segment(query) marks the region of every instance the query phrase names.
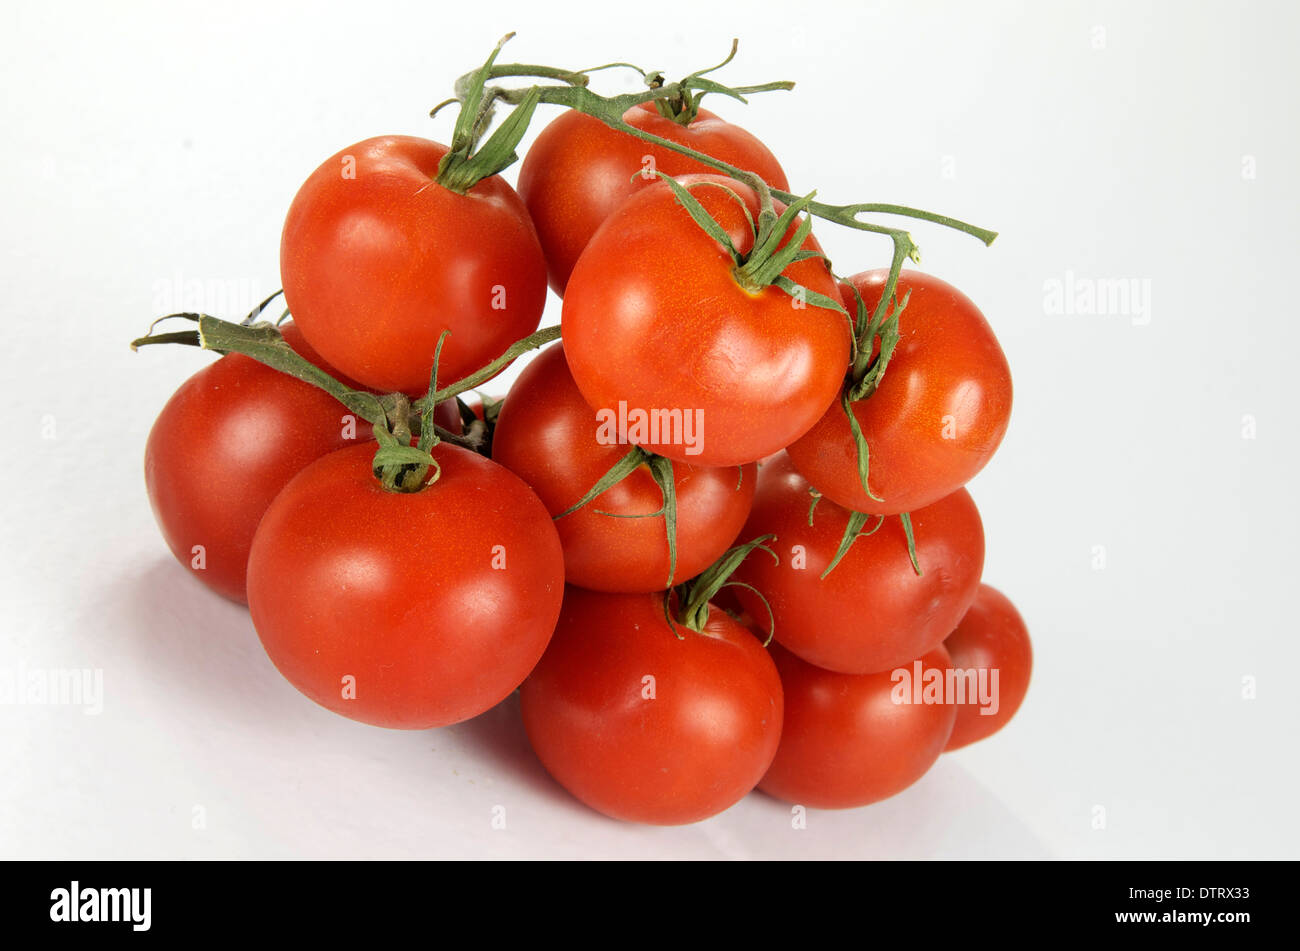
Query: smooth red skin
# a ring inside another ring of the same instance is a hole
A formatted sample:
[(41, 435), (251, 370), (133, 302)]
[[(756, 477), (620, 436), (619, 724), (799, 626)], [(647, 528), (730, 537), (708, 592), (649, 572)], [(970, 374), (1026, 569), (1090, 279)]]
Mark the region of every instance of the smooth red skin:
[[(543, 350), (521, 373), (502, 406), (493, 440), (492, 458), (513, 471), (532, 487), (554, 517), (576, 503), (632, 448), (627, 445), (604, 445), (597, 441), (595, 411), (585, 402), (570, 375), (561, 343)], [(670, 559), (664, 519), (624, 517), (655, 512), (662, 508), (662, 493), (645, 465), (580, 509), (555, 521), (564, 550), (567, 583), (608, 592), (654, 592), (669, 587)], [(706, 468), (676, 462), (674, 469), (677, 511), (677, 563), (672, 585), (695, 576), (719, 558), (732, 544), (748, 516), (756, 484), (757, 466)]]
[[(228, 354), (190, 377), (167, 402), (148, 436), (145, 454), (145, 484), (157, 522), (172, 553), (193, 575), (219, 594), (242, 603), (246, 601), (245, 578), (249, 552), (255, 530), (275, 495), (306, 465), (330, 452), (371, 438), (371, 425), (356, 418), (354, 438), (345, 438), (345, 419), (351, 413), (324, 391), (268, 367), (242, 354)], [(320, 366), (319, 357), (307, 348), (295, 324), (280, 327), (285, 340), (303, 356)], [(192, 568), (196, 544), (204, 546), (205, 568)]]
[[(1012, 384), (1007, 360), (987, 320), (970, 300), (952, 285), (932, 276), (909, 270), (902, 272), (896, 289), (900, 299), (910, 290), (911, 296), (900, 318), (900, 338), (877, 391), (852, 406), (869, 448), (869, 485), (879, 500), (873, 500), (862, 488), (858, 472), (856, 447), (846, 415), (838, 400), (808, 433), (787, 448), (796, 467), (828, 497), (846, 508), (873, 514), (895, 514), (924, 507), (962, 487), (984, 467), (1000, 444), (1008, 426), (1012, 402)], [(859, 273), (848, 280), (861, 292), (869, 314), (880, 298), (889, 269)], [(855, 315), (857, 305), (850, 289), (841, 289), (848, 312)], [(951, 415), (956, 438), (944, 438), (945, 418)]]
[(957, 627), (944, 643), (955, 667), (963, 669), (998, 669), (998, 712), (991, 715), (981, 715), (979, 703), (959, 704), (956, 722), (945, 751), (957, 749), (987, 737), (1001, 729), (1017, 712), (1028, 690), (1032, 668), (1032, 646), (1025, 622), (1011, 601), (998, 590), (986, 584), (981, 584), (973, 603)]
[[(546, 294), (545, 262), (535, 230), (520, 197), (498, 175), (487, 178), (461, 196), (433, 182), (446, 146), (410, 136), (385, 136), (365, 140), (331, 157), (306, 180), (290, 207), (282, 235), (280, 264), (286, 302), (307, 339), (330, 363), (372, 389), (420, 394), (426, 392), (439, 336), (449, 329), (439, 365), (439, 384), (452, 384), (488, 363), (539, 325)], [(505, 307), (494, 310), (494, 286), (505, 287)], [(343, 178), (344, 156), (355, 159), (355, 178)]]
[[(253, 623), (273, 663), (290, 682), (312, 700), (346, 717), (387, 728), (424, 729), (463, 721), (492, 707), (518, 687), (541, 656), (553, 631), (563, 593), (562, 553), (550, 519), (537, 497), (512, 473), (482, 457), (444, 442), (432, 450), (442, 472), (436, 484), (415, 493), (387, 492), (371, 473), (372, 447), (353, 447), (326, 456), (298, 474), (274, 500), (254, 538), (248, 573), (248, 596)], [(342, 698), (344, 676), (356, 677), (356, 699)], [(493, 547), (504, 546), (506, 568), (492, 568)]]
[[(537, 228), (546, 257), (551, 287), (562, 297), (576, 261), (600, 225), (630, 196), (658, 179), (637, 174), (644, 169), (646, 156), (653, 157), (655, 169), (671, 176), (714, 172), (711, 168), (675, 152), (611, 128), (597, 119), (569, 110), (551, 122), (538, 136), (519, 169), (519, 192)], [(712, 156), (742, 170), (755, 172), (774, 188), (788, 190), (786, 175), (768, 148), (750, 133), (704, 109), (686, 126), (661, 116), (651, 104), (643, 104), (624, 113), (624, 121), (642, 130)]]
[[(781, 677), (786, 705), (783, 732), (776, 758), (758, 786), (762, 791), (782, 800), (814, 808), (833, 809), (861, 807), (897, 794), (919, 780), (938, 759), (951, 732), (957, 714), (954, 704), (895, 703), (890, 695), (896, 686), (891, 671), (862, 675), (847, 675), (824, 670), (805, 662), (777, 646), (771, 652)], [(948, 669), (952, 664), (942, 645), (920, 657), (924, 669)], [(912, 670), (910, 661), (902, 666)]]
[[(680, 640), (664, 619), (662, 594), (610, 594), (569, 587), (552, 644), (519, 692), (523, 721), (535, 753), (552, 776), (582, 802), (612, 818), (661, 825), (690, 824), (724, 811), (754, 788), (776, 754), (783, 716), (782, 688), (772, 659), (757, 638), (719, 609), (712, 610), (703, 634), (679, 628)], [(655, 699), (643, 699), (643, 677), (655, 677)]]
[[(841, 313), (809, 303), (801, 309), (790, 295), (772, 285), (750, 295), (735, 281), (731, 256), (693, 221), (665, 182), (644, 188), (626, 202), (600, 227), (572, 274), (563, 304), (562, 331), (570, 370), (588, 405), (616, 410), (621, 399), (630, 408), (704, 410), (702, 452), (688, 456), (684, 445), (646, 442), (647, 450), (694, 465), (725, 466), (754, 462), (785, 447), (809, 429), (837, 397), (849, 357), (849, 324)], [(740, 206), (718, 187), (701, 187), (692, 193), (722, 226), (742, 254), (752, 247), (752, 236)], [(812, 290), (833, 298), (838, 290), (823, 261), (811, 258), (788, 266), (784, 275)], [(757, 218), (758, 200), (750, 188), (720, 176), (686, 176), (681, 183), (722, 182), (743, 197)], [(803, 249), (820, 250), (811, 235)]]
[[(963, 489), (911, 515), (921, 576), (913, 570), (900, 518), (891, 517), (871, 536), (859, 537), (825, 580), (820, 577), (837, 552), (851, 513), (823, 497), (816, 506), (812, 527), (808, 526), (809, 485), (785, 457), (761, 466), (752, 513), (741, 534), (746, 539), (769, 533), (777, 538), (767, 544), (779, 555), (780, 565), (759, 551), (744, 560), (734, 577), (760, 590), (772, 609), (776, 641), (811, 664), (841, 673), (862, 674), (887, 670), (904, 664), (939, 645), (955, 627), (975, 597), (983, 567), (985, 549), (982, 522), (969, 493)], [(740, 602), (760, 626), (767, 627), (768, 610), (753, 591), (736, 587)], [(805, 549), (806, 567), (794, 567), (794, 547)], [(863, 529), (876, 525), (872, 518)]]

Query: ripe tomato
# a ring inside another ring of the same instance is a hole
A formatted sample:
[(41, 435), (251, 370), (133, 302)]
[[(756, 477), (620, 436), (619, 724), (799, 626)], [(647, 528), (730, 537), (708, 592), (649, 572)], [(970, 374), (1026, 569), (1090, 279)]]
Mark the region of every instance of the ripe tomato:
[[(570, 376), (561, 343), (543, 350), (520, 374), (502, 407), (493, 441), (493, 459), (519, 475), (535, 490), (553, 516), (570, 509), (632, 447), (599, 441), (596, 413), (585, 401)], [(602, 591), (651, 592), (669, 588), (670, 557), (664, 518), (631, 518), (661, 510), (663, 496), (648, 467), (644, 465), (580, 509), (556, 521), (563, 548), (567, 583)], [(708, 468), (678, 463), (674, 467), (677, 561), (673, 585), (699, 574), (727, 550), (746, 520), (755, 488), (756, 466)]]
[[(983, 468), (998, 447), (1007, 429), (1012, 401), (1012, 387), (1008, 363), (986, 319), (964, 294), (940, 279), (914, 271), (903, 271), (897, 285), (898, 298), (911, 291), (909, 302), (900, 317), (900, 337), (877, 391), (851, 405), (869, 448), (869, 485), (880, 501), (871, 499), (860, 485), (856, 447), (847, 418), (838, 400), (788, 451), (797, 469), (830, 499), (849, 509), (872, 514), (895, 514), (925, 507), (963, 486)], [(858, 288), (870, 314), (880, 297), (889, 272), (886, 268), (856, 275), (849, 280)], [(856, 314), (856, 300), (846, 287), (842, 296), (851, 314)]]
[[(245, 573), (254, 531), (272, 500), (297, 472), (319, 457), (355, 442), (370, 440), (370, 427), (324, 391), (270, 368), (244, 355), (231, 353), (195, 374), (167, 402), (149, 434), (145, 455), (145, 484), (155, 516), (172, 553), (210, 588), (233, 600), (245, 602)], [(294, 323), (281, 327), (285, 340), (304, 357), (320, 365), (319, 358), (307, 347)]]
[[(905, 665), (906, 676), (893, 671), (850, 676), (817, 668), (777, 646), (771, 653), (781, 676), (786, 706), (783, 732), (777, 754), (758, 788), (776, 798), (813, 808), (837, 809), (862, 806), (893, 796), (918, 780), (937, 761), (952, 730), (957, 708), (938, 694), (938, 702), (915, 702), (913, 664)], [(920, 658), (922, 678), (942, 677), (952, 663), (941, 645)]]
[(563, 592), (562, 552), (548, 513), (526, 485), (507, 470), (475, 454), (443, 442), (432, 451), (442, 470), (438, 482), (415, 493), (387, 492), (371, 472), (373, 447), (361, 445), (329, 454), (302, 471), (277, 495), (256, 533), (249, 561), (248, 592), (252, 621), (274, 665), (304, 695), (338, 713), (380, 727), (422, 729), (459, 722), (483, 712), (512, 693), (541, 656), (554, 628)]
[[(1032, 667), (1032, 648), (1026, 625), (1012, 602), (996, 589), (981, 583), (973, 603), (957, 627), (944, 642), (955, 667), (964, 670), (986, 670), (994, 702), (986, 706), (967, 694), (968, 702), (958, 705), (956, 723), (945, 750), (953, 750), (987, 737), (1001, 729), (1017, 712), (1028, 689)], [(996, 683), (991, 679), (996, 672)]]
[(667, 825), (695, 822), (727, 809), (753, 788), (772, 761), (780, 737), (783, 702), (777, 670), (759, 640), (719, 609), (712, 609), (702, 634), (680, 627), (675, 635), (664, 617), (662, 595), (597, 593), (571, 587), (566, 591), (562, 613), (550, 648), (520, 690), (523, 721), (535, 753), (552, 776), (581, 801), (612, 818)]
[(427, 389), (437, 342), (444, 329), (451, 331), (442, 350), (439, 383), (449, 385), (481, 367), (538, 326), (545, 299), (545, 261), (528, 213), (518, 195), (497, 175), (483, 180), (462, 196), (433, 181), (446, 146), (410, 136), (385, 136), (362, 141), (327, 160), (307, 179), (290, 206), (281, 241), (281, 273), (285, 299), (305, 337), (332, 364), (372, 389), (421, 394)]
[[(575, 381), (588, 404), (598, 409), (648, 414), (680, 409), (684, 425), (632, 440), (656, 453), (695, 465), (724, 466), (753, 462), (781, 449), (812, 427), (836, 397), (849, 360), (849, 324), (842, 313), (801, 301), (772, 285), (751, 293), (738, 284), (731, 255), (691, 219), (666, 182), (642, 189), (603, 223), (573, 272), (563, 304), (562, 325), (566, 356)], [(754, 239), (741, 207), (719, 187), (700, 187), (691, 192), (724, 229), (741, 255), (749, 253)], [(837, 289), (823, 260), (809, 258), (786, 267), (785, 276), (811, 290), (833, 298)], [(685, 176), (680, 183), (710, 182), (727, 185), (742, 198), (755, 218), (759, 212), (757, 196), (748, 187), (720, 176)], [(807, 237), (804, 250), (818, 250), (814, 237)]]
[[(536, 225), (548, 265), (551, 286), (562, 296), (575, 263), (599, 226), (626, 198), (656, 179), (655, 170), (674, 176), (715, 171), (697, 161), (611, 128), (598, 120), (575, 111), (566, 111), (543, 130), (525, 156), (519, 175), (519, 192)], [(652, 103), (628, 109), (622, 119), (634, 127), (710, 155), (740, 169), (756, 173), (775, 189), (788, 190), (787, 178), (772, 153), (753, 135), (703, 109), (687, 126), (660, 115)]]
[[(742, 563), (734, 578), (759, 589), (772, 609), (776, 641), (808, 662), (836, 672), (860, 674), (882, 671), (904, 664), (939, 645), (954, 628), (975, 597), (984, 561), (984, 536), (979, 513), (965, 489), (911, 514), (917, 556), (923, 574), (914, 573), (901, 520), (888, 517), (873, 534), (856, 539), (842, 560), (824, 579), (820, 576), (834, 559), (851, 514), (824, 497), (818, 502), (809, 526), (810, 486), (785, 456), (761, 466), (752, 513), (741, 534), (747, 538), (770, 533), (777, 537), (770, 545), (780, 558), (779, 566), (769, 559), (751, 558)], [(738, 598), (759, 625), (766, 626), (768, 610), (753, 591), (737, 587)]]

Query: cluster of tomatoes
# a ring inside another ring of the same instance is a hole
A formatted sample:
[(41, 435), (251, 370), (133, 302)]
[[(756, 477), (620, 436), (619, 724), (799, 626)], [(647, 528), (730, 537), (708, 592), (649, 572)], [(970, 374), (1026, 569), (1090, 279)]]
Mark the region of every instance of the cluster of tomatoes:
[[(774, 155), (750, 133), (701, 109), (688, 97), (634, 105), (616, 129), (576, 110), (563, 113), (541, 133), (523, 161), (517, 193), (497, 174), (467, 175), (464, 150), (402, 135), (370, 139), (339, 152), (315, 170), (290, 205), (281, 243), (282, 345), (385, 412), (359, 415), (309, 379), (250, 353), (229, 352), (187, 381), (166, 405), (147, 442), (145, 479), (169, 547), (208, 587), (246, 604), (271, 661), (300, 692), (336, 713), (385, 728), (426, 729), (471, 719), (519, 690), (523, 725), (544, 767), (580, 800), (611, 817), (665, 825), (697, 821), (726, 809), (756, 787), (797, 805), (847, 808), (887, 798), (917, 780), (943, 752), (991, 734), (1013, 715), (1028, 685), (1031, 652), (1023, 621), (1004, 596), (981, 582), (985, 543), (980, 516), (963, 485), (987, 463), (1008, 425), (1012, 391), (1007, 363), (984, 316), (955, 287), (911, 269), (834, 278), (803, 214), (770, 196), (789, 187)], [(437, 399), (540, 326), (548, 283), (563, 299), (560, 339), (532, 356), (503, 400)], [(750, 174), (724, 175), (670, 145), (675, 142)], [(878, 312), (894, 318), (864, 335), (864, 321)]]

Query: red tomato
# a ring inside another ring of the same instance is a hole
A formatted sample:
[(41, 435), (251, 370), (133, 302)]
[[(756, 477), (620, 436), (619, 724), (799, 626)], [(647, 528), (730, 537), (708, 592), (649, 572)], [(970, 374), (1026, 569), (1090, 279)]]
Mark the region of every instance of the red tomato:
[[(785, 457), (761, 466), (752, 513), (741, 535), (746, 538), (771, 533), (777, 537), (770, 545), (780, 558), (779, 566), (769, 558), (746, 558), (734, 576), (758, 589), (772, 609), (776, 640), (807, 662), (841, 673), (861, 674), (889, 670), (935, 648), (952, 631), (975, 597), (984, 561), (984, 535), (978, 511), (965, 489), (911, 514), (917, 555), (923, 574), (914, 573), (901, 520), (890, 516), (872, 535), (857, 538), (839, 564), (824, 579), (820, 577), (835, 556), (851, 514), (824, 497), (819, 501), (809, 526), (810, 486)], [(767, 609), (752, 590), (736, 588), (742, 604), (759, 625), (766, 627)], [(869, 520), (863, 530), (872, 529), (876, 520)]]
[[(173, 554), (210, 588), (233, 600), (245, 602), (245, 573), (254, 531), (272, 500), (297, 472), (317, 458), (356, 441), (370, 440), (370, 427), (325, 392), (240, 354), (228, 354), (189, 378), (168, 401), (150, 432), (145, 451), (146, 487), (156, 519)], [(296, 326), (289, 322), (280, 331), (293, 348), (319, 366), (319, 358), (306, 347)]]
[[(567, 110), (542, 131), (525, 157), (519, 172), (519, 192), (537, 227), (547, 261), (551, 285), (561, 297), (577, 259), (599, 226), (626, 198), (656, 179), (655, 170), (674, 176), (715, 171), (702, 163), (612, 128), (594, 118)], [(756, 173), (774, 188), (788, 190), (787, 178), (772, 153), (755, 136), (703, 109), (688, 125), (660, 116), (653, 104), (643, 104), (625, 112), (624, 121), (639, 129), (712, 156), (742, 170)]]
[[(895, 514), (925, 507), (963, 486), (984, 467), (999, 445), (1008, 426), (1012, 400), (1012, 387), (1008, 363), (986, 319), (964, 294), (940, 279), (914, 271), (903, 271), (896, 287), (899, 300), (910, 290), (910, 299), (899, 320), (900, 337), (877, 391), (852, 406), (869, 448), (869, 486), (882, 501), (872, 500), (861, 487), (856, 448), (844, 410), (838, 400), (806, 435), (788, 447), (795, 466), (830, 499), (849, 509), (874, 514)], [(880, 297), (889, 271), (885, 269), (862, 273), (849, 279), (859, 290), (870, 314)], [(856, 314), (856, 300), (846, 287), (842, 296), (851, 314)]]
[[(564, 300), (562, 323), (566, 357), (579, 389), (590, 406), (627, 415), (629, 438), (653, 452), (695, 465), (722, 466), (753, 462), (781, 449), (808, 430), (837, 396), (849, 360), (849, 324), (842, 313), (800, 301), (773, 285), (751, 294), (738, 283), (730, 254), (691, 219), (666, 182), (641, 189), (603, 224), (575, 268)], [(753, 237), (741, 207), (719, 187), (700, 187), (691, 192), (726, 231), (741, 254), (749, 253)], [(838, 291), (823, 261), (809, 258), (786, 267), (787, 278), (832, 298)], [(631, 435), (633, 414), (680, 410), (683, 424), (657, 434)], [(752, 215), (758, 216), (758, 199), (750, 188), (720, 176), (686, 176), (681, 184), (707, 181), (727, 185), (745, 200)], [(817, 251), (816, 240), (809, 236), (802, 247)]]
[(483, 712), (513, 692), (541, 656), (554, 628), (563, 592), (562, 552), (548, 513), (526, 485), (507, 470), (475, 454), (443, 442), (432, 450), (442, 472), (437, 482), (415, 493), (387, 492), (371, 472), (373, 447), (353, 447), (325, 456), (296, 476), (274, 500), (255, 536), (249, 561), (248, 592), (252, 621), (274, 665), (304, 695), (338, 713), (380, 727), (422, 729), (459, 722)]
[(1018, 710), (1028, 689), (1032, 667), (1032, 648), (1026, 624), (1012, 602), (996, 589), (986, 584), (981, 584), (973, 603), (957, 627), (944, 642), (955, 667), (962, 670), (987, 671), (986, 678), (993, 702), (985, 704), (967, 690), (967, 702), (958, 705), (957, 721), (945, 750), (956, 749), (992, 735), (1008, 722)]
[(483, 180), (462, 196), (433, 181), (446, 146), (410, 136), (384, 136), (363, 141), (330, 158), (311, 175), (295, 197), (285, 223), (281, 245), (281, 274), (286, 302), (307, 339), (333, 365), (373, 389), (421, 394), (427, 389), (436, 346), (443, 330), (450, 330), (440, 361), (439, 384), (451, 384), (481, 367), (537, 328), (546, 298), (545, 263), (529, 214), (516, 193), (497, 175)]
[(758, 788), (776, 798), (809, 807), (831, 809), (859, 807), (891, 797), (917, 781), (937, 761), (952, 730), (957, 711), (940, 690), (926, 701), (926, 679), (943, 677), (952, 664), (942, 645), (921, 656), (920, 692), (914, 682), (917, 669), (910, 663), (900, 670), (852, 676), (819, 669), (777, 646), (771, 651), (782, 681), (786, 706), (783, 732), (777, 754)]
[[(596, 414), (582, 398), (569, 372), (561, 343), (542, 351), (521, 373), (503, 405), (493, 440), (493, 458), (523, 478), (537, 493), (554, 517), (579, 501), (609, 469), (633, 447), (599, 442)], [(603, 591), (650, 592), (669, 588), (670, 557), (664, 518), (621, 517), (654, 513), (662, 508), (662, 493), (645, 464), (582, 508), (556, 521), (563, 549), (568, 583)], [(756, 467), (704, 468), (676, 462), (674, 469), (677, 515), (677, 562), (673, 585), (699, 574), (727, 550), (745, 522), (756, 485)]]
[(520, 690), (521, 712), (532, 746), (550, 774), (581, 801), (604, 814), (623, 820), (669, 825), (699, 821), (727, 809), (753, 788), (772, 761), (779, 740), (782, 720), (782, 689), (772, 660), (757, 638), (718, 609), (711, 610), (704, 632), (670, 628), (664, 616), (662, 595), (597, 593), (569, 587), (552, 645)]

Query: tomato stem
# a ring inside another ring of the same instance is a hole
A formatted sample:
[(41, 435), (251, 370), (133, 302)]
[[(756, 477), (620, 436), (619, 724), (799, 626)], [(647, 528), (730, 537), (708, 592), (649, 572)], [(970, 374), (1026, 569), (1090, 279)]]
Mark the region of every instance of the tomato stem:
[[(904, 305), (895, 306), (896, 288), (904, 259), (919, 263), (919, 249), (907, 230), (862, 220), (863, 215), (885, 215), (929, 222), (971, 235), (990, 246), (998, 233), (958, 219), (901, 204), (868, 202), (834, 205), (812, 200), (815, 192), (803, 197), (769, 187), (759, 176), (678, 142), (671, 141), (627, 123), (622, 116), (631, 108), (652, 101), (661, 114), (688, 123), (698, 111), (700, 98), (707, 93), (721, 93), (746, 103), (746, 93), (792, 88), (793, 84), (782, 82), (743, 87), (726, 87), (705, 75), (728, 64), (737, 52), (735, 40), (729, 55), (717, 66), (696, 72), (677, 83), (665, 83), (661, 75), (630, 66), (645, 76), (649, 89), (643, 93), (604, 97), (590, 90), (585, 72), (518, 64), (498, 65), (495, 61), (503, 39), (483, 67), (457, 80), (457, 97), (462, 103), (462, 114), (456, 129), (485, 129), (496, 102), (520, 106), (529, 120), (538, 104), (556, 105), (586, 114), (619, 131), (684, 156), (755, 187), (763, 204), (759, 229), (776, 218), (769, 203), (774, 199), (798, 207), (809, 215), (846, 227), (889, 237), (893, 245), (890, 273), (870, 322), (859, 321), (848, 385), (852, 401), (868, 397), (884, 372), (884, 360), (873, 367), (873, 338), (886, 327), (891, 306), (895, 322)], [(838, 302), (814, 299), (783, 276), (784, 261), (760, 254), (756, 262), (738, 262), (736, 277), (741, 286), (752, 290), (772, 283), (793, 294), (802, 292), (810, 303), (844, 310)], [(564, 85), (508, 88), (488, 84), (495, 79), (520, 76), (561, 81)], [(513, 144), (508, 154), (497, 148), (493, 154), (496, 172), (513, 162)], [(518, 127), (511, 129), (511, 143), (517, 144), (524, 130)], [(802, 239), (789, 242), (798, 253)]]
[[(663, 115), (685, 125), (696, 117), (704, 94), (722, 94), (746, 103), (748, 93), (793, 89), (793, 82), (781, 81), (732, 88), (705, 76), (732, 61), (738, 44), (734, 39), (730, 53), (719, 65), (694, 72), (679, 82), (665, 83), (661, 74), (648, 72), (628, 63), (612, 63), (589, 70), (576, 71), (532, 64), (496, 64), (496, 58), (514, 33), (502, 38), (481, 67), (460, 77), (455, 84), (455, 95), (431, 109), (431, 117), (453, 102), (461, 103), (449, 151), (439, 164), (436, 183), (462, 194), (486, 177), (500, 172), (518, 159), (515, 151), (538, 104), (544, 102), (576, 109), (610, 124), (620, 123), (627, 109), (652, 101)], [(648, 87), (645, 93), (606, 97), (588, 91), (589, 72), (614, 67), (632, 68), (645, 77)], [(557, 81), (565, 85), (552, 87), (533, 86), (510, 90), (487, 85), (492, 79), (524, 77)], [(517, 108), (480, 148), (479, 141), (491, 125), (498, 100)], [(563, 90), (576, 94), (576, 98), (556, 100), (550, 97)]]
[(675, 625), (671, 606), (676, 601), (676, 622), (696, 632), (702, 632), (709, 619), (709, 601), (725, 586), (732, 583), (729, 579), (742, 562), (756, 549), (768, 552), (779, 565), (779, 556), (764, 543), (775, 539), (775, 535), (767, 534), (730, 549), (700, 575), (665, 593), (665, 616), (675, 631)]
[[(195, 346), (223, 354), (239, 353), (329, 393), (348, 410), (371, 425), (379, 447), (375, 457), (376, 476), (393, 491), (415, 491), (429, 483), (429, 469), (437, 476), (438, 467), (429, 450), (439, 442), (448, 442), (479, 453), (486, 445), (486, 427), (473, 425), (461, 436), (433, 424), (432, 409), (439, 403), (475, 387), (522, 354), (559, 338), (559, 327), (545, 328), (511, 345), (503, 355), (464, 379), (436, 391), (436, 360), (430, 383), (431, 392), (413, 402), (403, 393), (380, 394), (351, 388), (300, 355), (285, 341), (277, 326), (268, 322), (236, 323), (206, 314), (186, 312), (167, 315), (152, 322), (150, 333), (131, 342), (131, 349), (158, 344), (177, 344)], [(165, 321), (180, 319), (197, 324), (199, 329), (153, 334), (152, 329)], [(419, 446), (409, 445), (418, 434)]]
[(540, 348), (560, 338), (561, 329), (558, 325), (541, 329), (514, 343), (501, 355), (477, 371), (448, 386), (427, 394), (416, 401), (415, 407), (422, 411), (430, 406), (458, 396), (473, 389), (493, 377), (509, 364), (523, 354)]

